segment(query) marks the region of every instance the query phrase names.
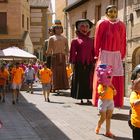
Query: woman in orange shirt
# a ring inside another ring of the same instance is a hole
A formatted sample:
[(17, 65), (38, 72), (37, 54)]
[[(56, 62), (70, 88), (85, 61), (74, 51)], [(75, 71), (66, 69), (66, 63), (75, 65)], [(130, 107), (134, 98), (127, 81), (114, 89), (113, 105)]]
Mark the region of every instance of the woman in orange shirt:
[(132, 130), (133, 140), (139, 140), (140, 138), (140, 78), (139, 78), (135, 80), (132, 86), (132, 91), (130, 97), (130, 104), (132, 112), (131, 115), (131, 120), (132, 128), (133, 128)]
[(105, 64), (102, 64), (98, 66), (96, 70), (98, 78), (99, 85), (98, 86), (98, 92), (99, 96), (98, 103), (98, 109), (100, 114), (100, 118), (99, 118), (97, 126), (95, 130), (95, 133), (98, 134), (101, 127), (101, 126), (106, 119), (106, 131), (105, 136), (113, 138), (114, 136), (110, 131), (110, 126), (112, 114), (114, 109), (114, 105), (113, 96), (116, 95), (116, 91), (114, 87), (111, 82), (112, 80), (112, 67)]

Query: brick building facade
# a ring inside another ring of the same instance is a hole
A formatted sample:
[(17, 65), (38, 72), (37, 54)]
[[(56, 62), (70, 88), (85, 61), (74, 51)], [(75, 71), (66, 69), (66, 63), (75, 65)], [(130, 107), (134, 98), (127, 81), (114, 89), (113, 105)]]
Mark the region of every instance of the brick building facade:
[(30, 9), (28, 0), (1, 0), (0, 3), (0, 49), (7, 48), (7, 47), (16, 46), (25, 50), (31, 53), (33, 53), (33, 45), (31, 41), (29, 33), (30, 31)]
[(33, 43), (34, 47), (34, 52), (37, 57), (42, 60), (45, 59), (45, 50), (46, 52), (45, 45), (45, 40), (49, 37), (48, 34), (48, 29), (52, 24), (52, 17), (51, 10), (49, 6), (51, 4), (50, 1), (51, 0), (29, 0), (30, 2), (31, 22), (30, 26), (31, 30), (30, 32), (31, 34), (31, 39)]
[[(125, 96), (129, 96), (131, 89), (130, 91), (131, 83), (131, 73), (134, 68), (137, 64), (140, 64), (140, 31), (139, 33), (140, 27), (140, 0), (123, 0), (125, 1), (119, 0), (76, 0), (71, 3), (72, 4), (66, 6), (63, 10), (56, 11), (57, 14), (63, 16), (65, 13), (65, 20), (67, 24), (65, 24), (67, 30), (66, 33), (70, 45), (71, 40), (75, 37), (75, 21), (80, 18), (86, 18), (90, 19), (96, 26), (97, 21), (102, 18), (104, 17), (105, 13), (106, 6), (110, 4), (114, 4), (117, 5), (118, 9), (118, 18), (123, 21), (126, 25), (127, 33), (127, 50), (126, 59), (124, 60), (125, 76)], [(94, 27), (93, 27), (91, 35), (91, 37), (94, 37)], [(58, 8), (56, 4), (56, 9)]]

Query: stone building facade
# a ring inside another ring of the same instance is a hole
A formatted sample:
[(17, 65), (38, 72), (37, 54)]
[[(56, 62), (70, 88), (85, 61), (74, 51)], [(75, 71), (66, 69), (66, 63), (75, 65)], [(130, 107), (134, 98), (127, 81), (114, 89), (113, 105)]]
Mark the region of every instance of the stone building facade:
[(45, 50), (46, 52), (45, 45), (45, 41), (48, 37), (48, 29), (52, 24), (52, 17), (51, 10), (49, 6), (51, 4), (50, 0), (29, 0), (30, 2), (30, 9), (31, 19), (30, 17), (31, 21), (29, 22), (31, 22), (30, 26), (31, 30), (30, 32), (32, 43), (33, 41), (34, 49), (34, 54), (41, 60), (45, 59)]
[[(69, 43), (75, 36), (75, 21), (82, 18), (87, 18), (91, 20), (94, 24), (95, 26), (99, 19), (103, 18), (105, 14), (105, 10), (106, 6), (113, 3), (118, 5), (120, 10), (119, 10), (118, 14), (119, 18), (123, 21), (124, 19), (124, 15), (121, 13), (124, 13), (123, 5), (123, 1), (119, 0), (116, 2), (117, 1), (105, 0), (80, 0), (76, 1), (72, 4), (64, 8), (65, 15), (67, 15), (66, 18), (66, 19), (68, 23), (66, 29), (67, 27), (68, 33)], [(91, 32), (91, 37), (94, 37), (94, 26)], [(118, 1), (120, 1), (119, 5), (118, 2)]]
[[(118, 9), (118, 18), (123, 21), (126, 25), (127, 35), (127, 50), (126, 59), (124, 60), (125, 78), (125, 96), (129, 96), (130, 95), (131, 87), (131, 73), (135, 66), (139, 64), (140, 64), (140, 31), (139, 33), (140, 27), (140, 0), (92, 0), (75, 0), (74, 2), (69, 5), (68, 5), (63, 9), (64, 13), (59, 14), (59, 11), (56, 11), (57, 14), (61, 15), (65, 14), (65, 20), (67, 23), (65, 28), (67, 29), (66, 34), (70, 44), (72, 39), (75, 37), (75, 21), (81, 18), (86, 18), (90, 19), (96, 26), (97, 21), (102, 18), (104, 17), (105, 13), (106, 6), (110, 4), (114, 4), (117, 5)], [(95, 26), (94, 26), (91, 33), (91, 37), (94, 37), (94, 30)]]
[(16, 46), (25, 50), (31, 53), (33, 53), (33, 45), (31, 41), (29, 33), (30, 31), (30, 8), (28, 0), (0, 0), (0, 49), (2, 49), (13, 46)]
[(130, 90), (129, 90), (131, 86), (131, 78), (130, 80), (132, 70), (133, 70), (136, 65), (140, 64), (140, 31), (139, 33), (140, 29), (140, 0), (130, 0), (132, 1), (127, 1), (126, 6), (127, 4), (126, 9), (126, 20), (127, 36), (127, 51), (126, 66), (127, 70), (126, 68), (126, 76), (128, 83), (127, 85), (126, 83), (126, 87), (128, 88), (128, 94)]

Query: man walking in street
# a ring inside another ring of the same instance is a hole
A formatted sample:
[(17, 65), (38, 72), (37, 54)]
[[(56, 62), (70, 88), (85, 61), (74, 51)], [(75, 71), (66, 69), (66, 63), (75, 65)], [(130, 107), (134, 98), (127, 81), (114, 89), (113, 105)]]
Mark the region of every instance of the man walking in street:
[(26, 83), (28, 86), (27, 92), (31, 91), (31, 94), (33, 94), (33, 83), (35, 79), (35, 72), (34, 67), (33, 69), (31, 64), (29, 64), (27, 69), (25, 71), (25, 77)]

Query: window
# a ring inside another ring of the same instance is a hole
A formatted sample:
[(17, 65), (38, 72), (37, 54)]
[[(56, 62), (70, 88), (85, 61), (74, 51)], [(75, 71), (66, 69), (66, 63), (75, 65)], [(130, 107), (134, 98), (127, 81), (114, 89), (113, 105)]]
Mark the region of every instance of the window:
[(87, 18), (87, 11), (83, 11), (85, 12), (82, 12), (82, 18), (85, 19)]
[(22, 28), (24, 28), (24, 15), (22, 13)]
[(137, 0), (137, 3), (140, 4), (140, 0)]
[(7, 13), (5, 12), (0, 12), (0, 34), (7, 34)]
[(96, 5), (95, 8), (95, 22), (96, 24), (98, 20), (99, 21), (101, 18), (101, 5)]
[(29, 30), (29, 18), (27, 16), (27, 30)]
[(0, 0), (0, 3), (4, 3), (8, 1), (9, 0)]

